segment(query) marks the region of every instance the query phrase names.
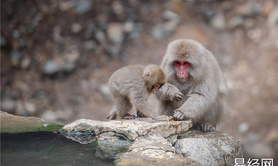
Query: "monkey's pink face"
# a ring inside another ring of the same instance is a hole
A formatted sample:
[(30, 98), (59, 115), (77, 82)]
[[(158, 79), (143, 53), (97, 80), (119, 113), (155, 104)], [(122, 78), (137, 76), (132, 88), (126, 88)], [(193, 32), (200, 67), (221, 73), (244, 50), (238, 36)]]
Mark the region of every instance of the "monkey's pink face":
[(176, 76), (180, 79), (178, 80), (185, 81), (186, 81), (186, 79), (188, 76), (188, 72), (190, 65), (190, 63), (184, 60), (176, 60), (175, 62), (174, 60), (174, 64), (176, 71)]

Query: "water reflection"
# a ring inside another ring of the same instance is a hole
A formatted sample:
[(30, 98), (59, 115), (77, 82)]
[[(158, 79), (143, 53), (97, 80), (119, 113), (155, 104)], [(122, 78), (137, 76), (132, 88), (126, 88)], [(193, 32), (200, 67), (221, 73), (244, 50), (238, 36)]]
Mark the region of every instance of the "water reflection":
[(57, 133), (43, 132), (37, 132), (35, 133), (11, 134), (1, 134), (1, 165), (4, 166), (39, 166), (37, 165), (46, 166), (52, 165), (55, 166), (57, 165), (62, 166), (72, 166), (79, 165), (77, 166), (98, 165), (106, 166), (114, 165), (113, 162), (115, 160), (102, 159), (95, 156), (96, 150), (96, 143), (94, 142), (87, 144), (81, 144), (77, 142), (70, 140), (66, 138), (62, 135)]

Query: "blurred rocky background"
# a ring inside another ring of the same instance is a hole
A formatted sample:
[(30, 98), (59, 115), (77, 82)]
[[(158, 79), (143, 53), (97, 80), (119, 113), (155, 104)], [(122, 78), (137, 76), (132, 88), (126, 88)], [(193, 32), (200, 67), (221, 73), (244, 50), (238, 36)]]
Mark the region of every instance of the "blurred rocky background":
[(108, 78), (117, 69), (128, 64), (160, 64), (167, 45), (171, 40), (182, 38), (190, 38), (199, 41), (211, 51), (217, 58), (227, 80), (229, 89), (228, 103), (229, 107), (227, 115), (218, 129), (235, 136), (243, 142), (243, 147), (246, 159), (251, 158), (274, 158), (278, 162), (278, 60), (278, 2), (274, 0), (173, 0), (169, 1), (109, 0), (35, 0), (20, 1), (16, 0), (1, 0), (1, 110), (10, 113), (23, 116), (35, 116), (51, 121), (63, 123), (68, 123), (80, 118), (103, 120), (112, 108), (113, 104), (107, 85)]

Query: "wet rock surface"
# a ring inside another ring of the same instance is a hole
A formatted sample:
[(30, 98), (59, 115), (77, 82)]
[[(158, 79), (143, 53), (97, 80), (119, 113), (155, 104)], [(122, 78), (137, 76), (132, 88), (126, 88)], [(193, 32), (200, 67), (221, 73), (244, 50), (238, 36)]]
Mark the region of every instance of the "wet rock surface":
[(102, 158), (115, 159), (116, 165), (167, 165), (230, 165), (234, 163), (234, 159), (238, 157), (243, 157), (241, 149), (241, 143), (233, 137), (227, 134), (216, 131), (205, 133), (195, 130), (189, 130), (192, 126), (192, 121), (173, 121), (171, 117), (162, 116), (154, 119), (146, 118), (141, 118), (133, 120), (124, 120), (102, 121), (83, 119), (78, 120), (65, 126), (61, 129), (61, 133), (67, 137), (76, 141), (81, 142), (78, 136), (80, 133), (85, 133), (92, 132), (96, 134), (95, 140), (98, 146), (96, 150), (96, 155)]

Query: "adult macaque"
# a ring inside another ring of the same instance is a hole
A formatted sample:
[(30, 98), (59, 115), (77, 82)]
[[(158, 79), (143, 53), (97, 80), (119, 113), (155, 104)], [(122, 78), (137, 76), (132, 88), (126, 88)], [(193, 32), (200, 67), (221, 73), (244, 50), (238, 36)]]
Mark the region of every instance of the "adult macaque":
[(128, 113), (131, 109), (133, 104), (136, 107), (138, 116), (145, 117), (151, 116), (151, 112), (154, 111), (147, 101), (150, 94), (155, 92), (165, 83), (166, 79), (165, 73), (163, 71), (159, 66), (155, 65), (149, 65), (145, 67), (138, 65), (133, 65), (124, 67), (114, 72), (109, 81), (109, 88), (112, 95), (116, 103), (109, 115), (106, 118), (111, 120), (114, 119), (118, 116), (125, 119), (131, 119), (136, 118)]
[[(205, 132), (211, 131), (218, 124), (225, 109), (225, 103), (224, 99), (226, 91), (226, 84), (224, 78), (217, 61), (211, 52), (199, 43), (193, 40), (186, 39), (174, 40), (168, 45), (167, 50), (162, 62), (161, 67), (165, 71), (167, 79), (166, 83), (156, 94), (156, 96), (159, 100), (157, 110), (163, 115), (171, 115), (176, 120), (187, 120), (191, 119), (193, 122), (193, 126)], [(180, 91), (184, 96), (181, 101), (174, 100), (174, 98)]]

